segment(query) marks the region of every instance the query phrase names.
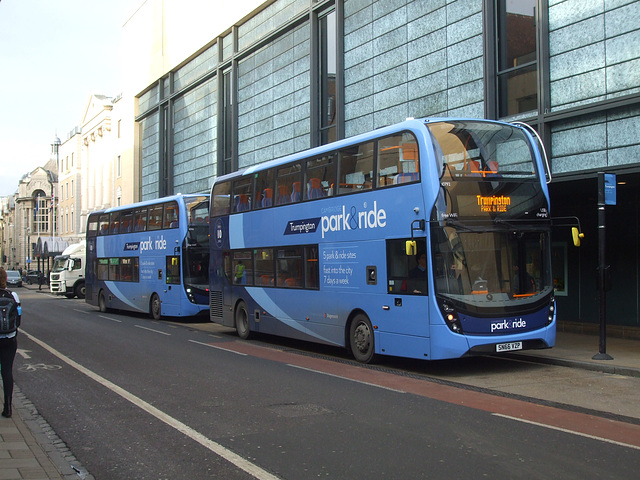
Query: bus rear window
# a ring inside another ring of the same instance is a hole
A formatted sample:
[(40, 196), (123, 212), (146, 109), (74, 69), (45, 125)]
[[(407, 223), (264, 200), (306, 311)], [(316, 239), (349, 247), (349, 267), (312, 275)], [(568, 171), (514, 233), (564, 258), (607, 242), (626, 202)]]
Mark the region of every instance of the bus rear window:
[(89, 218), (87, 230), (87, 236), (90, 237), (94, 237), (97, 235), (98, 229), (98, 216), (96, 215), (91, 215)]
[(215, 184), (211, 201), (211, 217), (229, 214), (231, 182), (224, 182)]

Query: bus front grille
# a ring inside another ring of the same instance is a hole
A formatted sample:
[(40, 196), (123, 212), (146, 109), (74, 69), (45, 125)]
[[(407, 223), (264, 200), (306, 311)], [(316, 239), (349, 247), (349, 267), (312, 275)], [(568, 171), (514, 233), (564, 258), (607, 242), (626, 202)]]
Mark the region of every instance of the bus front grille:
[(210, 291), (210, 318), (223, 318), (223, 296), (222, 291)]

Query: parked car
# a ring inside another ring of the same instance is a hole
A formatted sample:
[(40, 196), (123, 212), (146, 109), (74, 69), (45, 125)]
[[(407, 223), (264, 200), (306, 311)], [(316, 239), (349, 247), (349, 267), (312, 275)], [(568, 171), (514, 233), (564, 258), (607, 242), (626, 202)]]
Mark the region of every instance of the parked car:
[(38, 280), (41, 275), (42, 277), (42, 272), (38, 270), (28, 270), (25, 276), (25, 280), (29, 285), (34, 284), (38, 284)]
[(19, 272), (14, 270), (8, 270), (7, 273), (7, 286), (10, 287), (22, 287), (23, 284), (22, 279)]

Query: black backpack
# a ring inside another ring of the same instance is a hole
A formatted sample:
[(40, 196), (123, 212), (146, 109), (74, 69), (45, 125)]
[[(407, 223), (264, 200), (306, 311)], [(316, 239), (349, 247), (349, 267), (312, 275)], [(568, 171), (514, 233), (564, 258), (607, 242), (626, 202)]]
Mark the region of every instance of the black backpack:
[(0, 289), (0, 334), (7, 334), (15, 332), (20, 325), (20, 316), (18, 310), (18, 304), (13, 295), (9, 290), (4, 289)]

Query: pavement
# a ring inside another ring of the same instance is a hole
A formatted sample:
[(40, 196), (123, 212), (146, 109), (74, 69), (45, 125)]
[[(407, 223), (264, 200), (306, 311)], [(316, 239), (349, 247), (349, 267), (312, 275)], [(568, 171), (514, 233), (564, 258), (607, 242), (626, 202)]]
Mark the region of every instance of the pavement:
[[(8, 419), (0, 416), (0, 480), (17, 479), (43, 480), (48, 479), (64, 480), (79, 479), (93, 480), (94, 478), (77, 460), (53, 430), (39, 414), (36, 408), (20, 391), (16, 384), (13, 401), (13, 416)], [(530, 361), (635, 377), (640, 377), (640, 340), (608, 337), (606, 343), (606, 352), (612, 359), (593, 359), (594, 355), (599, 354), (599, 336), (581, 333), (557, 332), (556, 347), (551, 349), (516, 352), (505, 354), (513, 357)]]

